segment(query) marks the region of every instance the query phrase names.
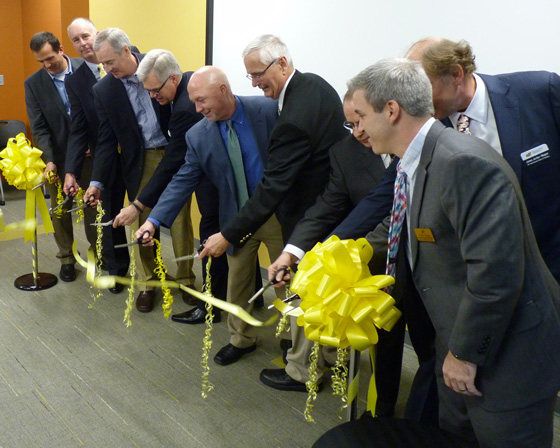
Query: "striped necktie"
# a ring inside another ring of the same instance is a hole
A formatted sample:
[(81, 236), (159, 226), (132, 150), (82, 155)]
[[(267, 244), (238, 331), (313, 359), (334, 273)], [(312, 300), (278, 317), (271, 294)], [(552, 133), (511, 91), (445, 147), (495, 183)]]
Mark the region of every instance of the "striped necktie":
[(227, 137), (228, 153), (231, 163), (234, 175), (237, 193), (238, 205), (239, 210), (245, 203), (249, 197), (241, 149), (237, 134), (233, 128), (233, 124), (232, 120), (226, 120), (227, 132)]
[(464, 114), (461, 114), (458, 119), (457, 124), (457, 130), (462, 133), (469, 135), (471, 135), (470, 128), (470, 118)]
[[(407, 204), (406, 193), (406, 174), (399, 163), (397, 170), (397, 175), (394, 187), (394, 199), (389, 230), (387, 259), (386, 266), (386, 274), (395, 277), (396, 273), (396, 266), (397, 256), (401, 234), (403, 224), (406, 213)], [(392, 286), (386, 288), (386, 292), (390, 294)]]

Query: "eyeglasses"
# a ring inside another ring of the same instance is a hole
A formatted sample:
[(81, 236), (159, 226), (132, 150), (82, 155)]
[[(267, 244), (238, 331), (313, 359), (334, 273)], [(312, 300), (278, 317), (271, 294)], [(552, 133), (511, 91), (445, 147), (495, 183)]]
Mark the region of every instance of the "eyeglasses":
[(149, 92), (147, 93), (152, 93), (156, 95), (158, 95), (162, 89), (163, 89), (169, 79), (170, 79), (171, 75), (170, 75), (160, 87), (156, 89), (145, 89)]
[(249, 80), (253, 80), (253, 79), (257, 80), (261, 78), (268, 70), (274, 63), (278, 61), (278, 59), (274, 59), (262, 72), (255, 74), (247, 74), (246, 76)]
[(348, 130), (350, 131), (354, 131), (358, 126), (358, 123), (348, 122), (350, 121), (346, 121), (343, 123), (343, 127)]

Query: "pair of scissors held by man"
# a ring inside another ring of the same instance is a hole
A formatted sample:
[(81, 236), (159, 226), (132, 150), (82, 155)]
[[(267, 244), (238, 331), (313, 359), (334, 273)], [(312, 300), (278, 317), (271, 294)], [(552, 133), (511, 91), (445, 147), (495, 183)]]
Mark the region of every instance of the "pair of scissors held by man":
[(274, 274), (272, 280), (264, 282), (263, 286), (248, 300), (248, 303), (252, 303), (255, 300), (261, 295), (269, 288), (273, 285), (274, 285), (282, 281), (277, 279), (278, 274), (282, 272), (284, 276), (288, 271), (289, 267), (284, 265), (279, 268)]
[(189, 260), (197, 258), (204, 248), (204, 246), (207, 240), (205, 239), (201, 244), (197, 250), (192, 254), (178, 257), (173, 259), (174, 262), (180, 261)]

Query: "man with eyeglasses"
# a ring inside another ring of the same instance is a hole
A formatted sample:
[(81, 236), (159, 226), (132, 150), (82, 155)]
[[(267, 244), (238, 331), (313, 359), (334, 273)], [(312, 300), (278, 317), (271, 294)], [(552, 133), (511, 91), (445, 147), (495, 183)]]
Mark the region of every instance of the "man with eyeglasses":
[[(96, 206), (101, 191), (105, 188), (111, 189), (112, 171), (116, 169), (115, 176), (124, 180), (125, 187), (131, 204), (137, 197), (139, 192), (148, 182), (156, 168), (158, 159), (162, 156), (168, 144), (168, 128), (171, 111), (169, 105), (160, 105), (141, 84), (136, 75), (138, 66), (145, 55), (132, 53), (129, 37), (122, 30), (115, 28), (108, 28), (98, 33), (94, 45), (94, 51), (107, 72), (106, 76), (94, 86), (95, 103), (99, 121), (98, 142), (95, 153), (92, 179), (83, 199)], [(146, 281), (154, 278), (153, 268), (155, 267), (153, 248), (141, 248), (140, 255), (142, 262), (137, 268), (138, 276), (141, 281)], [(142, 287), (136, 301), (136, 308), (141, 312), (149, 312), (154, 308), (155, 296), (154, 288)], [(113, 194), (110, 219), (116, 216), (123, 205), (124, 193), (119, 191), (117, 197)], [(147, 216), (146, 213), (140, 216), (140, 225)], [(124, 247), (115, 251), (126, 251)]]

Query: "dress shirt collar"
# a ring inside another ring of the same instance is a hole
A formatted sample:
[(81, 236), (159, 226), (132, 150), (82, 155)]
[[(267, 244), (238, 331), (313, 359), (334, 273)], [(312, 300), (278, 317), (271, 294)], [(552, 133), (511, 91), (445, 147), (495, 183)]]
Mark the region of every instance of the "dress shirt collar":
[(58, 74), (54, 75), (53, 75), (47, 71), (47, 72), (53, 81), (57, 80), (62, 81), (64, 81), (67, 75), (71, 75), (73, 73), (72, 66), (70, 59), (65, 55), (62, 56), (67, 60), (67, 65), (68, 63), (66, 70)]
[(84, 60), (84, 62), (98, 81), (100, 78), (98, 63), (93, 63), (89, 62), (86, 60)]
[(460, 115), (463, 114), (467, 115), (471, 120), (475, 120), (483, 124), (488, 124), (488, 116), (490, 104), (486, 86), (481, 78), (477, 74), (473, 74), (476, 84), (475, 93), (471, 102), (464, 112), (456, 112), (449, 117), (455, 128), (456, 128), (457, 121)]
[(292, 73), (288, 78), (285, 83), (281, 92), (278, 99), (278, 107), (279, 113), (281, 113), (283, 106), (284, 99), (286, 90), (289, 83), (293, 77), (295, 73), (295, 68)]
[(414, 178), (418, 167), (422, 151), (427, 134), (436, 120), (432, 117), (426, 121), (426, 122), (419, 131), (409, 145), (399, 163), (399, 164), (403, 169), (409, 179), (409, 180)]

